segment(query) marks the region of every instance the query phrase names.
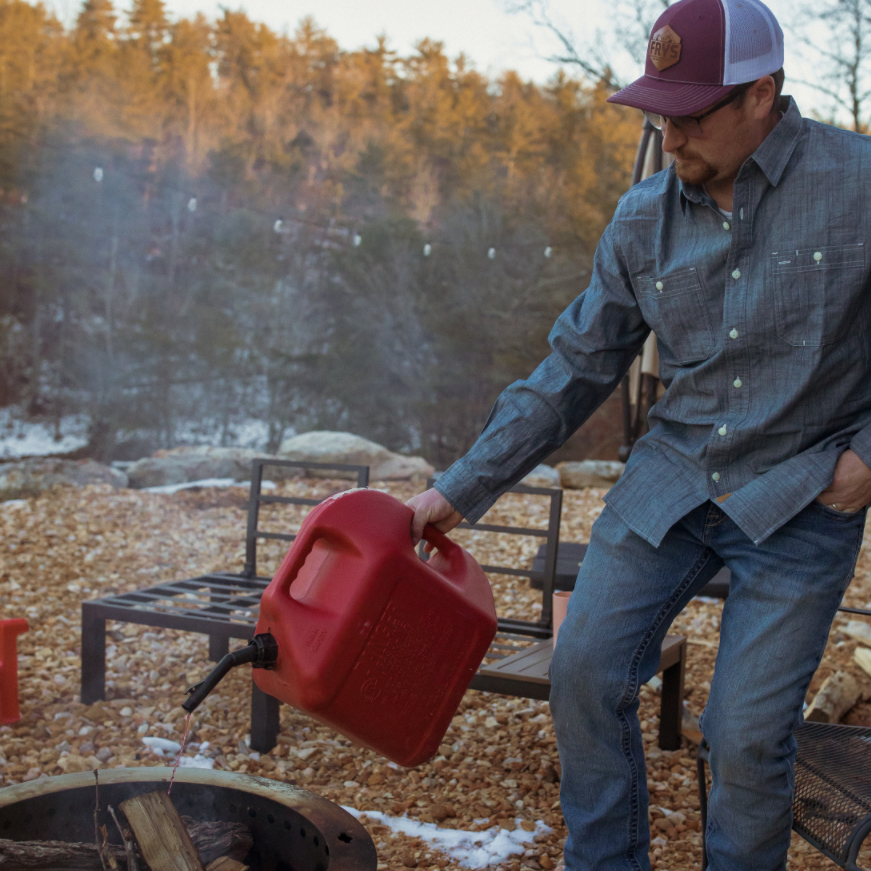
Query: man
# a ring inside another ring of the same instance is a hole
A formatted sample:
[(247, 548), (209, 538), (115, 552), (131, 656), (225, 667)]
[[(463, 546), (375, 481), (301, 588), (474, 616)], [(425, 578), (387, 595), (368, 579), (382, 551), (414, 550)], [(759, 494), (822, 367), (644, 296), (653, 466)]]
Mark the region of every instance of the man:
[(871, 493), (871, 224), (865, 194), (871, 175), (871, 140), (802, 118), (792, 98), (781, 98), (783, 37), (774, 15), (757, 0), (682, 0), (664, 12), (653, 29), (644, 76), (610, 99), (645, 110), (661, 128), (675, 164), (626, 193), (597, 249), (590, 286), (559, 318), (550, 336), (552, 352), (530, 377), (505, 389), (476, 444), (425, 493), (412, 499), (414, 539), (428, 521), (448, 532), (464, 517), (474, 522), (511, 486), (569, 437), (616, 387), (651, 329), (657, 336), (665, 395), (650, 412), (650, 432), (639, 441), (596, 524), (552, 663), (551, 703), (563, 772), (561, 799), (569, 836), (564, 855), (569, 871), (649, 869), (648, 793), (637, 712), (639, 687), (655, 673), (661, 643), (673, 618), (724, 564), (731, 569), (731, 594), (724, 606), (716, 669), (701, 727), (711, 747), (712, 784), (706, 840), (713, 871), (784, 869), (790, 836), (795, 738), (809, 682), (822, 656), (831, 623), (854, 570)]

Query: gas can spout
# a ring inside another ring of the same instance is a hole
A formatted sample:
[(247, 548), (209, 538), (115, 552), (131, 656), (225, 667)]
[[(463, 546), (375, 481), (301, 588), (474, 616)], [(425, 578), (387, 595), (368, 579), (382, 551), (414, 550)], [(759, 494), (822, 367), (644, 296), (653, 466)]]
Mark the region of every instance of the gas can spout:
[(254, 668), (274, 669), (278, 657), (278, 646), (274, 637), (268, 633), (255, 635), (247, 646), (224, 656), (206, 678), (186, 691), (188, 697), (182, 704), (182, 708), (191, 714), (216, 687), (232, 668), (250, 662)]

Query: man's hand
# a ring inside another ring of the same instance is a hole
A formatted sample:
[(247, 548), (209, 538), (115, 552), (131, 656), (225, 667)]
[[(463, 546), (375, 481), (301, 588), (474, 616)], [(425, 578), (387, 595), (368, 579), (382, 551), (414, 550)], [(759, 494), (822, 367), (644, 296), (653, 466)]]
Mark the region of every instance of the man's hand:
[(847, 512), (856, 512), (871, 503), (871, 470), (854, 451), (848, 449), (840, 457), (835, 468), (833, 481), (829, 488), (822, 492), (817, 498), (822, 503), (837, 510)]
[[(443, 533), (447, 533), (456, 527), (463, 519), (460, 513), (435, 489), (429, 489), (423, 493), (413, 497), (407, 501), (406, 505), (413, 509), (414, 513), (411, 530), (411, 535), (414, 547), (420, 542), (425, 525), (430, 523)], [(425, 550), (429, 553), (433, 548), (427, 543)]]

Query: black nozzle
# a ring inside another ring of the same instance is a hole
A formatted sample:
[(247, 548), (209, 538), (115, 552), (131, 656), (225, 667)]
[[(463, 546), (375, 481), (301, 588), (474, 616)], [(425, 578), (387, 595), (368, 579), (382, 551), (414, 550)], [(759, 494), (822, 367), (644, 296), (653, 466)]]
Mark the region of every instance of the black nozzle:
[(232, 668), (250, 662), (254, 668), (274, 669), (278, 656), (278, 646), (274, 637), (268, 633), (256, 635), (247, 646), (224, 656), (208, 676), (204, 680), (186, 690), (188, 697), (181, 705), (190, 714), (200, 705)]

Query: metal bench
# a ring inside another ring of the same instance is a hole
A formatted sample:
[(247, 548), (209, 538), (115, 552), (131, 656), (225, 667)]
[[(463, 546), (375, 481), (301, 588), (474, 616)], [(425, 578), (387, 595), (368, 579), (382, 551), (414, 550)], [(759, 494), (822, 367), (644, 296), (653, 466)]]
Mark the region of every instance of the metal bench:
[[(529, 579), (532, 586), (542, 590), (541, 617), (536, 621), (498, 617), (497, 634), (482, 664), (470, 684), (470, 689), (532, 699), (545, 700), (549, 699), (550, 683), (548, 673), (553, 647), (552, 597), (559, 571), (572, 572), (572, 588), (580, 560), (572, 566), (560, 565), (558, 559), (559, 535), (563, 490), (517, 485), (509, 493), (545, 497), (549, 500), (547, 529), (462, 522), (456, 529), (485, 533), (531, 536), (545, 539), (530, 567), (481, 564), (485, 572)], [(662, 672), (659, 748), (667, 750), (680, 748), (686, 654), (686, 637), (669, 635), (664, 641), (658, 671)], [(570, 544), (564, 553), (577, 546)], [(435, 477), (427, 483), (432, 487)]]
[[(90, 704), (105, 697), (106, 653), (106, 620), (201, 633), (209, 637), (209, 659), (217, 662), (229, 651), (230, 638), (248, 640), (253, 636), (258, 616), (260, 597), (272, 578), (257, 575), (257, 540), (293, 541), (295, 534), (259, 530), (261, 505), (282, 504), (313, 506), (319, 504), (318, 499), (263, 495), (263, 468), (275, 467), (318, 471), (322, 473), (342, 472), (356, 475), (356, 487), (368, 486), (369, 467), (357, 465), (285, 461), (264, 458), (253, 460), (246, 533), (246, 561), (242, 573), (213, 572), (192, 578), (164, 583), (139, 591), (116, 594), (82, 603), (82, 659), (81, 700)], [(252, 681), (251, 712), (251, 748), (259, 752), (268, 752), (276, 745), (279, 728), (279, 701), (261, 691)]]
[[(559, 542), (555, 580), (555, 590), (573, 590), (580, 565), (584, 558), (588, 547), (587, 543), (571, 542)], [(728, 595), (731, 575), (729, 569), (724, 567), (696, 595), (701, 596), (726, 599)], [(546, 550), (546, 545), (541, 545), (535, 557), (532, 567), (531, 586), (537, 589), (542, 589)]]
[[(847, 871), (864, 871), (857, 863), (860, 850), (871, 831), (871, 728), (807, 722), (794, 733), (798, 744), (795, 766), (795, 784), (793, 802), (793, 829), (820, 852)], [(697, 756), (698, 780), (703, 836), (707, 821), (707, 788), (705, 764), (708, 758), (708, 746), (703, 741)], [(843, 612), (871, 616), (871, 610), (842, 607)], [(708, 867), (703, 842), (702, 871)]]
[[(516, 696), (545, 700), (549, 699), (550, 683), (548, 672), (553, 649), (553, 642), (551, 638), (525, 647), (517, 652), (483, 665), (471, 682), (470, 688)], [(663, 643), (658, 671), (662, 673), (660, 712), (660, 724), (658, 742), (660, 749), (671, 750), (680, 749), (681, 724), (687, 644), (684, 636), (667, 635)]]

